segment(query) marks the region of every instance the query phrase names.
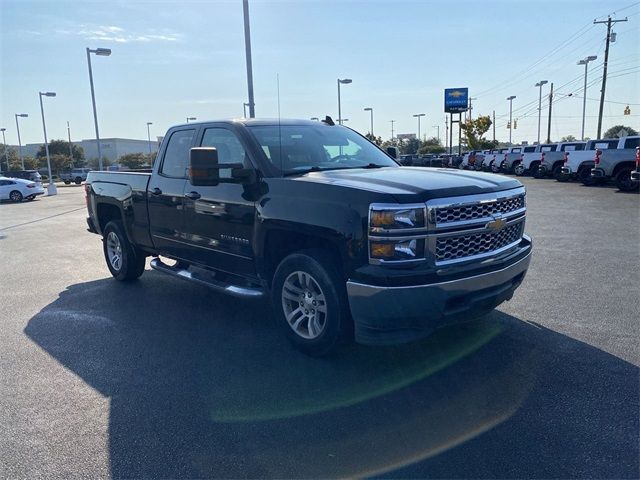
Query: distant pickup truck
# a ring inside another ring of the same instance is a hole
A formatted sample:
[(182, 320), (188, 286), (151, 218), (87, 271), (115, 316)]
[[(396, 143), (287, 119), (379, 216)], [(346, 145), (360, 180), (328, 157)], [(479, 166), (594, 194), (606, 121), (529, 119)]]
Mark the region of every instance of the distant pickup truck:
[(533, 170), (533, 177), (537, 179), (545, 178), (549, 176), (556, 178), (560, 177), (562, 174), (562, 169), (565, 159), (565, 152), (571, 152), (585, 150), (586, 142), (580, 141), (575, 142), (562, 142), (557, 144), (557, 148), (552, 151), (542, 151), (541, 156), (537, 169)]
[(613, 178), (619, 190), (624, 191), (630, 191), (637, 190), (639, 185), (637, 180), (634, 180), (631, 176), (632, 172), (636, 170), (637, 152), (637, 147), (640, 146), (640, 136), (628, 136), (619, 138), (617, 148), (605, 150), (596, 150), (594, 160), (594, 167), (591, 171), (591, 176), (598, 181), (606, 181)]
[(400, 167), (392, 157), (353, 130), (337, 125), (328, 116), (324, 121), (248, 119), (184, 124), (171, 128), (165, 136), (151, 173), (90, 172), (85, 185), (89, 230), (102, 235), (104, 256), (111, 275), (122, 282), (135, 279), (144, 273), (146, 257), (151, 256), (152, 269), (241, 298), (270, 297), (277, 323), (297, 348), (311, 355), (325, 355), (354, 331), (356, 341), (367, 344), (394, 344), (422, 338), (441, 325), (473, 319), (511, 298), (526, 275), (532, 252), (531, 239), (524, 234), (526, 213), (525, 188), (517, 180), (489, 174), (416, 167)]
[(560, 182), (564, 182), (575, 179), (578, 179), (586, 185), (596, 184), (596, 180), (591, 175), (591, 169), (593, 169), (596, 150), (605, 150), (617, 148), (618, 143), (618, 139), (598, 139), (587, 141), (584, 150), (568, 151), (564, 153), (564, 160), (560, 175), (555, 178)]
[(60, 179), (67, 185), (73, 183), (79, 185), (86, 180), (88, 173), (92, 170), (89, 168), (75, 168), (70, 170), (64, 171), (59, 174)]

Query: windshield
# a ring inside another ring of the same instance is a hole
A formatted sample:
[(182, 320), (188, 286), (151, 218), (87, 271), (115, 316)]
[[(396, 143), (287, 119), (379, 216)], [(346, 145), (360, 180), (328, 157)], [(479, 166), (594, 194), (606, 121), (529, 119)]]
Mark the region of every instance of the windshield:
[(349, 129), (338, 126), (331, 126), (319, 123), (318, 125), (308, 125), (280, 126), (276, 125), (262, 126), (250, 126), (249, 128), (260, 145), (266, 156), (282, 175), (288, 175), (313, 171), (355, 168), (369, 168), (398, 166), (393, 160), (366, 139)]

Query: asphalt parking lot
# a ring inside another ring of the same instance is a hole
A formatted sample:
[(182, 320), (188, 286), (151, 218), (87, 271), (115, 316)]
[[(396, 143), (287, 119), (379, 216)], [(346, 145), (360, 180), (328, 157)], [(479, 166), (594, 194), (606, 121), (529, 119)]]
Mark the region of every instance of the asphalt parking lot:
[(527, 278), (512, 300), (479, 322), (444, 329), (420, 343), (390, 348), (349, 347), (328, 359), (310, 359), (294, 351), (272, 326), (266, 304), (238, 301), (148, 270), (135, 284), (124, 285), (112, 280), (102, 258), (100, 238), (87, 232), (82, 188), (60, 188), (58, 196), (27, 203), (0, 206), (0, 478), (197, 477), (282, 477), (511, 478), (639, 478), (640, 330), (638, 305), (640, 225), (639, 195), (618, 193), (613, 187), (589, 187), (546, 180), (523, 179), (528, 188), (528, 232), (534, 239), (535, 252)]

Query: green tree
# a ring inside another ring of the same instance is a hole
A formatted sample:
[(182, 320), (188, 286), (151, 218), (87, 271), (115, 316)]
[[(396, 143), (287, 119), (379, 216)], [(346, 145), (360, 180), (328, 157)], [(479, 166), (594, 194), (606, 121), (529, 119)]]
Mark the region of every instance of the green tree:
[[(99, 167), (99, 163), (98, 158), (93, 158), (88, 161), (88, 166), (93, 169), (98, 169)], [(112, 165), (113, 163), (111, 160), (106, 157), (103, 156), (102, 162), (103, 164), (103, 168), (105, 168)]]
[[(69, 142), (62, 140), (51, 140), (49, 143), (49, 152), (50, 156), (57, 155), (63, 155), (69, 158)], [(73, 144), (72, 147), (72, 155), (73, 159), (65, 167), (71, 168), (76, 167), (82, 167), (86, 164), (83, 147)], [(46, 153), (44, 145), (41, 145), (36, 155), (37, 158), (46, 158)]]
[(371, 133), (367, 133), (365, 136), (365, 138), (366, 138), (373, 143), (374, 143), (379, 146), (383, 145), (383, 142), (381, 137), (373, 135)]
[(626, 135), (638, 135), (638, 132), (634, 129), (630, 127), (622, 125), (617, 125), (610, 128), (604, 133), (603, 138), (619, 138), (621, 132), (626, 131)]
[(418, 149), (421, 145), (421, 141), (416, 138), (411, 138), (401, 142), (400, 148), (402, 154), (417, 154)]
[(126, 167), (130, 169), (136, 169), (140, 168), (148, 162), (146, 154), (139, 152), (141, 153), (132, 153), (126, 154), (118, 158), (117, 163)]
[[(38, 169), (40, 164), (39, 160), (33, 157), (29, 156), (23, 156), (24, 168), (28, 170), (33, 170)], [(20, 160), (18, 155), (14, 156), (16, 157), (9, 156), (9, 170), (22, 170), (22, 163)]]
[(464, 137), (463, 141), (469, 149), (475, 150), (482, 149), (482, 142), (486, 141), (482, 136), (490, 129), (492, 122), (489, 116), (480, 116), (475, 119), (469, 119), (465, 122), (460, 124), (460, 127), (464, 133)]
[(578, 140), (577, 138), (572, 135), (568, 135), (566, 136), (561, 138), (561, 142), (574, 142)]
[(445, 148), (435, 136), (431, 138), (426, 140), (422, 142), (420, 147), (418, 149), (417, 154), (430, 154), (445, 153)]
[(5, 145), (0, 145), (0, 170), (5, 171), (10, 169), (10, 165), (15, 163), (15, 161), (19, 163), (19, 159), (17, 151), (13, 148), (6, 146), (6, 158), (5, 155)]

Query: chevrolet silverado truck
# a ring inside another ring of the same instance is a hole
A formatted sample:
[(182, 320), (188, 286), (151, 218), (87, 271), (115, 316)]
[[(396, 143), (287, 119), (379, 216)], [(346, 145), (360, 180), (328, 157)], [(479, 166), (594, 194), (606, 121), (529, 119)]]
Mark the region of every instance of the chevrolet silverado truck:
[(610, 179), (614, 180), (619, 190), (624, 191), (632, 191), (637, 190), (639, 186), (638, 181), (633, 179), (630, 175), (636, 170), (637, 148), (640, 144), (640, 136), (628, 136), (619, 138), (617, 148), (606, 150), (595, 150), (594, 166), (591, 170), (591, 177), (597, 181), (602, 182), (606, 182)]
[(542, 151), (540, 160), (535, 170), (532, 170), (534, 178), (539, 179), (545, 178), (549, 176), (556, 178), (562, 175), (562, 168), (564, 164), (565, 152), (571, 152), (584, 150), (587, 142), (579, 141), (577, 142), (562, 142), (557, 144), (557, 148), (552, 151)]
[(504, 154), (502, 159), (499, 165), (498, 171), (510, 174), (514, 174), (514, 166), (517, 162), (521, 161), (525, 146), (515, 146), (513, 147), (509, 147), (508, 151)]
[(596, 184), (596, 180), (591, 175), (591, 170), (594, 165), (594, 161), (596, 150), (616, 149), (618, 144), (618, 139), (599, 139), (586, 141), (585, 150), (578, 150), (571, 152), (568, 151), (564, 152), (564, 161), (560, 175), (555, 178), (560, 182), (566, 182), (574, 179), (578, 179), (586, 185)]
[(335, 124), (329, 116), (323, 121), (246, 119), (183, 124), (168, 129), (151, 172), (90, 172), (85, 185), (89, 230), (102, 236), (103, 251), (108, 269), (117, 281), (131, 281), (143, 275), (147, 256), (152, 269), (240, 298), (270, 298), (276, 323), (297, 348), (310, 355), (324, 355), (350, 337), (363, 344), (395, 344), (419, 339), (441, 326), (478, 317), (511, 298), (525, 276), (531, 259), (532, 241), (524, 232), (526, 213), (525, 190), (520, 182), (503, 176), (444, 169), (399, 166), (392, 157), (353, 130)]

